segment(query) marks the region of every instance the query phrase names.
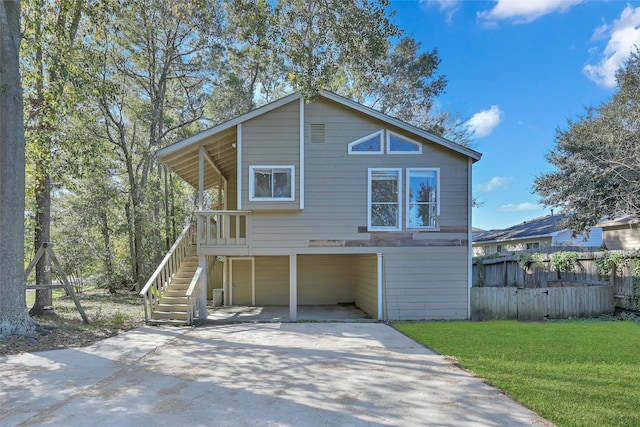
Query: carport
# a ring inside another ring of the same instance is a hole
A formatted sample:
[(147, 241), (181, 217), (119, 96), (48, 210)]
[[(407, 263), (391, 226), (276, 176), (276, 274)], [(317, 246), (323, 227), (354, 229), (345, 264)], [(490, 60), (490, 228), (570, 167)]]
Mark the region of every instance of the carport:
[[(216, 301), (213, 294), (217, 292), (223, 292), (224, 312), (228, 318), (232, 307), (238, 307), (232, 317), (257, 316), (263, 322), (270, 312), (273, 320), (284, 321), (309, 320), (333, 320), (361, 318), (382, 319), (382, 254), (299, 254), (297, 255), (239, 257), (225, 257), (222, 263), (216, 263), (210, 282), (210, 288), (219, 290), (208, 293), (215, 303), (212, 316), (217, 317), (216, 312), (220, 311), (220, 300)], [(287, 316), (282, 315), (282, 307), (288, 308)], [(353, 310), (360, 311), (362, 315), (354, 315)]]

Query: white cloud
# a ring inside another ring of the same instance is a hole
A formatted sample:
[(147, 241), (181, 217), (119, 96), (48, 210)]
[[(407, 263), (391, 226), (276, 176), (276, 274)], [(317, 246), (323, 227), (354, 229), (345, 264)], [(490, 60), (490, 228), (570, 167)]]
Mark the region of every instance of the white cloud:
[(600, 60), (595, 64), (588, 64), (582, 69), (590, 79), (601, 85), (608, 87), (614, 87), (616, 83), (615, 78), (615, 73), (624, 63), (634, 48), (634, 45), (640, 45), (640, 7), (634, 8), (628, 5), (623, 11), (618, 19), (614, 21), (611, 25), (604, 25), (596, 29), (593, 38), (599, 38), (608, 37), (609, 39)]
[(499, 210), (503, 212), (513, 212), (532, 211), (542, 209), (540, 205), (528, 202), (517, 204), (507, 204), (500, 206)]
[(581, 0), (498, 0), (496, 5), (489, 11), (478, 12), (477, 18), (484, 21), (495, 21), (508, 19), (512, 19), (517, 23), (529, 23), (545, 15), (557, 12), (564, 12), (574, 6), (582, 2)]
[(489, 192), (500, 189), (504, 190), (508, 189), (508, 184), (514, 179), (511, 177), (505, 177), (495, 176), (488, 182), (484, 184), (478, 184), (477, 189), (482, 192)]
[(466, 123), (476, 138), (481, 138), (489, 135), (501, 121), (502, 117), (502, 112), (497, 105), (493, 105), (490, 109), (481, 111), (473, 115)]
[(420, 0), (420, 3), (429, 7), (434, 6), (438, 8), (440, 12), (446, 12), (447, 16), (447, 22), (451, 23), (454, 14), (461, 8), (462, 4), (462, 0)]

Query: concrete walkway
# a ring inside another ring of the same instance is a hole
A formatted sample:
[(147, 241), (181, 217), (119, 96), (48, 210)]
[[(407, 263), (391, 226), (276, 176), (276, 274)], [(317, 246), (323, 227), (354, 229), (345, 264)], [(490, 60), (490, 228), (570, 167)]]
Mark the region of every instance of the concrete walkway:
[(88, 347), (0, 357), (0, 424), (4, 427), (22, 425), (107, 426), (325, 426), (551, 426), (548, 422), (491, 387), (388, 326), (380, 323), (241, 323), (205, 326), (198, 328), (142, 327)]

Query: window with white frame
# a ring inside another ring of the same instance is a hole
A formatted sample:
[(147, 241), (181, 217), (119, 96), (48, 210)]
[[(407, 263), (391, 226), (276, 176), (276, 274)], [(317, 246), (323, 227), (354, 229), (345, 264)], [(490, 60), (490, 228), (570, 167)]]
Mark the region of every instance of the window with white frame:
[(407, 228), (417, 229), (426, 228), (433, 228), (437, 227), (437, 218), (439, 214), (439, 169), (433, 169), (421, 168), (419, 169), (407, 169)]
[(392, 154), (422, 154), (422, 144), (400, 135), (390, 131), (387, 131), (386, 146), (387, 144), (387, 153)]
[(359, 139), (348, 144), (348, 154), (384, 154), (382, 139), (383, 131), (381, 130), (374, 133)]
[(374, 168), (368, 169), (368, 229), (374, 231), (385, 231), (400, 230), (402, 227), (401, 221), (402, 215), (401, 194), (402, 182), (402, 170), (397, 168), (390, 169)]
[(294, 168), (293, 164), (285, 166), (249, 166), (249, 181), (250, 201), (293, 201), (295, 193)]

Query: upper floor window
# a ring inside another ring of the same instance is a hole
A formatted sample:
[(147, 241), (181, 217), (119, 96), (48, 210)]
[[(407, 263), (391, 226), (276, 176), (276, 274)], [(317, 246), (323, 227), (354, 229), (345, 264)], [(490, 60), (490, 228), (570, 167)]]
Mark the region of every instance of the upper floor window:
[(390, 131), (387, 131), (387, 154), (422, 154), (422, 144), (400, 135)]
[(385, 169), (373, 168), (368, 170), (368, 230), (381, 231), (400, 230), (402, 226), (401, 224), (402, 212), (401, 200), (402, 174), (401, 169)]
[(439, 214), (439, 169), (407, 169), (407, 228), (433, 228), (437, 227), (437, 218)]
[(382, 130), (366, 136), (348, 144), (348, 154), (383, 154), (383, 150), (382, 137), (383, 132)]
[(250, 192), (249, 201), (294, 201), (295, 187), (294, 178), (295, 176), (293, 164), (286, 166), (249, 166), (249, 190)]
[(387, 130), (381, 130), (361, 138), (348, 144), (348, 154), (384, 154), (385, 152), (388, 154), (422, 154), (422, 144), (394, 132)]

